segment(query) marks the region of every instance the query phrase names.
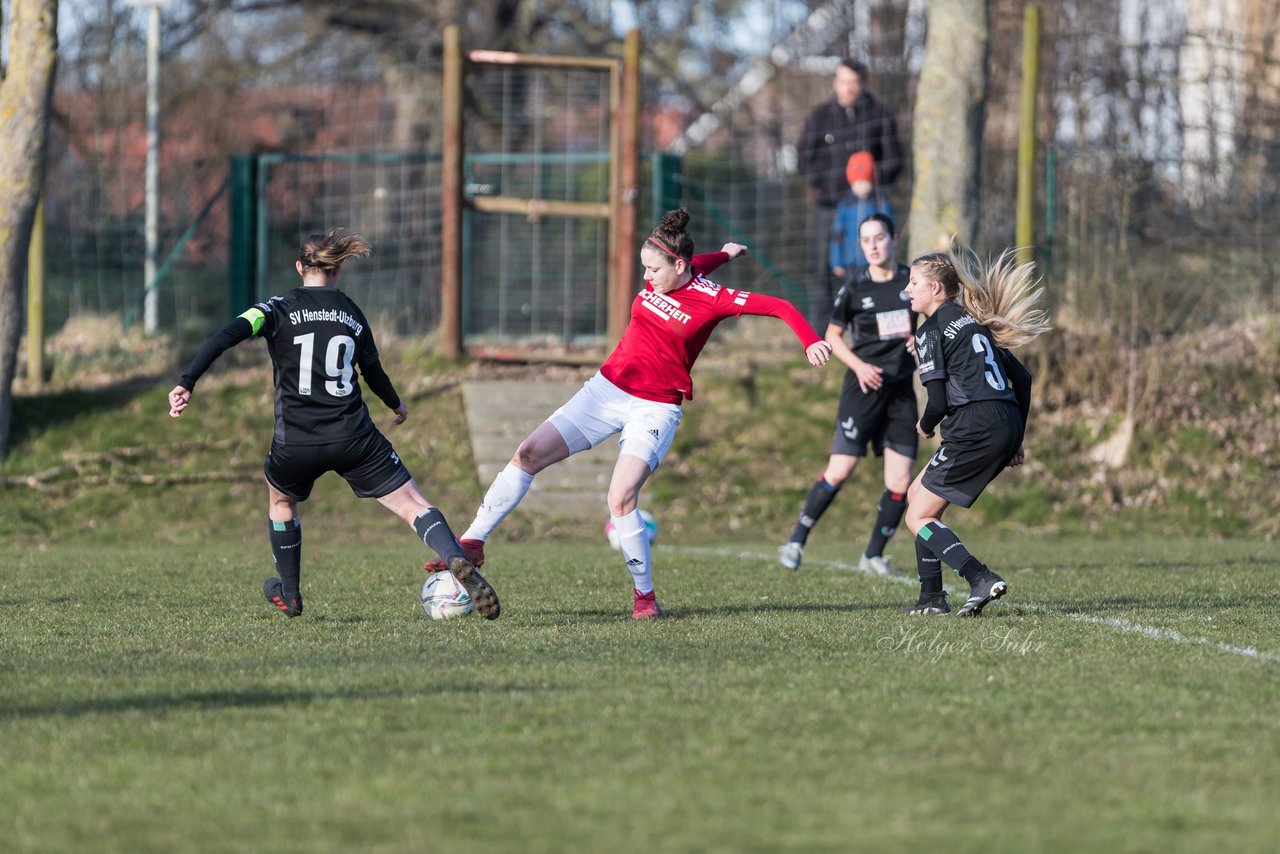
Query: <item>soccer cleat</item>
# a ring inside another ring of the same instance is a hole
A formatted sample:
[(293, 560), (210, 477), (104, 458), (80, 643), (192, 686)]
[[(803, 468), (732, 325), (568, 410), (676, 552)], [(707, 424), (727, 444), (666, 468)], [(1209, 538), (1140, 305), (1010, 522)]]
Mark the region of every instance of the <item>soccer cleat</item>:
[(450, 561), (448, 571), (463, 585), (474, 604), (475, 610), (488, 620), (496, 620), (500, 615), (500, 603), (494, 590), (468, 559), (460, 557)]
[(657, 601), (655, 592), (642, 593), (637, 590), (633, 589), (634, 601), (632, 616), (633, 620), (643, 620), (661, 617), (663, 613)]
[(935, 594), (926, 594), (922, 592), (918, 601), (905, 610), (908, 615), (916, 616), (946, 614), (951, 610), (947, 596), (946, 591)]
[(989, 570), (984, 570), (972, 585), (969, 597), (966, 602), (956, 613), (956, 617), (977, 617), (988, 603), (1007, 594), (1008, 586), (1004, 579)]
[(778, 551), (778, 559), (780, 564), (789, 569), (794, 571), (798, 570), (801, 564), (803, 551), (804, 547), (802, 543), (791, 541), (780, 547)]
[[(484, 540), (463, 539), (458, 541), (467, 560), (476, 568), (483, 566), (485, 561), (484, 552)], [(424, 565), (424, 570), (429, 574), (442, 571), (448, 571), (448, 567), (443, 559), (438, 556), (427, 561)]]
[(303, 611), (303, 605), (300, 593), (288, 598), (284, 596), (281, 579), (277, 577), (269, 577), (264, 582), (263, 589), (264, 595), (268, 602), (283, 612), (286, 616), (291, 618), (301, 615)]
[(879, 556), (869, 557), (865, 553), (860, 556), (858, 565), (858, 569), (863, 572), (873, 575), (882, 576), (888, 576), (893, 574), (888, 558), (882, 555)]

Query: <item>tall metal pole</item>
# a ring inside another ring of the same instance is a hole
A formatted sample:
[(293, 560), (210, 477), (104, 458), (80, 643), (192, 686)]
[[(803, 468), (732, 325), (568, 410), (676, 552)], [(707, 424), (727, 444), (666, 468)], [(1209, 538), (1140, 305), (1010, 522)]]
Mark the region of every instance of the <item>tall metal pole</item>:
[(157, 221), (158, 217), (159, 80), (160, 32), (160, 9), (171, 0), (126, 0), (127, 5), (148, 7), (146, 84), (147, 88), (147, 144), (144, 203), (145, 207), (144, 237), (145, 243), (144, 274), (144, 330), (147, 335), (154, 334), (158, 328), (158, 294), (155, 287), (156, 261), (158, 253)]

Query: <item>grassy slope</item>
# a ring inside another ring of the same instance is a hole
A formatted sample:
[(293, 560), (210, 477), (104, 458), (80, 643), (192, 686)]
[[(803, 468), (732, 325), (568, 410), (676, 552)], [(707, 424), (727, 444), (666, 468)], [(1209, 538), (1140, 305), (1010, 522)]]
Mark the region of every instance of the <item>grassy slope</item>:
[[(1280, 393), (1274, 393), (1279, 330), (1265, 331), (1239, 353), (1213, 346), (1209, 360), (1158, 386), (1149, 418), (1138, 418), (1128, 468), (1113, 472), (1091, 461), (1089, 451), (1115, 427), (1116, 417), (1067, 387), (1059, 362), (1090, 370), (1078, 352), (1055, 353), (1042, 388), (1046, 408), (1033, 413), (1027, 467), (1004, 474), (972, 510), (956, 512), (955, 525), (997, 525), (1011, 532), (1029, 528), (1038, 536), (1060, 533), (1239, 536), (1275, 534), (1280, 514), (1280, 493), (1273, 487), (1280, 470)], [(10, 489), (1, 495), (0, 537), (45, 541), (89, 536), (95, 541), (132, 541), (141, 533), (170, 540), (193, 533), (239, 535), (261, 521), (264, 501), (258, 472), (272, 429), (270, 377), (260, 345), (245, 345), (224, 358), (215, 374), (201, 382), (193, 409), (177, 423), (167, 417), (164, 396), (172, 381), (160, 372), (90, 391), (71, 390), (17, 398), (15, 444), (4, 466), (9, 479), (69, 467), (42, 490)], [(780, 542), (786, 535), (809, 487), (825, 462), (841, 371), (810, 369), (779, 325), (752, 319), (720, 332), (694, 372), (697, 389), (671, 453), (646, 489), (645, 502), (674, 533), (715, 541), (731, 540), (748, 530)], [(387, 363), (412, 409), (409, 423), (386, 431), (430, 498), (463, 526), (482, 493), (471, 458), (457, 381), (500, 374), (586, 376), (591, 369), (511, 368), (444, 362), (426, 355), (420, 345), (388, 347)], [(303, 517), (341, 536), (360, 537), (365, 526), (393, 525), (376, 508), (350, 502), (346, 488), (331, 478), (322, 482)], [(874, 459), (847, 486), (817, 535), (863, 539), (881, 486)], [(548, 535), (596, 538), (597, 520), (548, 520), (516, 514), (503, 531), (511, 539)], [(231, 482), (147, 486), (129, 483), (145, 476), (205, 478), (212, 473)], [(70, 469), (100, 485), (78, 488)], [(386, 428), (390, 419), (375, 402), (375, 416)]]

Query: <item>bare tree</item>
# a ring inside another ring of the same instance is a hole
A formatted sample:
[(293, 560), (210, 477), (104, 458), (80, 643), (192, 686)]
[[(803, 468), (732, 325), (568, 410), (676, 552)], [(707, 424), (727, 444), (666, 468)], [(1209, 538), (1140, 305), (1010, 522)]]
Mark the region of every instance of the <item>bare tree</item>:
[(7, 453), (12, 417), (12, 390), (24, 312), (22, 300), (31, 231), (43, 180), (48, 120), (57, 50), (57, 0), (11, 0), (8, 39), (8, 65), (0, 70), (0, 173), (5, 179), (0, 184), (0, 460)]
[(986, 60), (988, 40), (988, 0), (930, 0), (925, 56), (919, 81), (913, 123), (913, 157), (915, 174), (910, 213), (910, 245), (912, 257), (941, 248), (953, 233), (966, 243), (975, 240), (978, 218), (978, 176), (986, 93)]

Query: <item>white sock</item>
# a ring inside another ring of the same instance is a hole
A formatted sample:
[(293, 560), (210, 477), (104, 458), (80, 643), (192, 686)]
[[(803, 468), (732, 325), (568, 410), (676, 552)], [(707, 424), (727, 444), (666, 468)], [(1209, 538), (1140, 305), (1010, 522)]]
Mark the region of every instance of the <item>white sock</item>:
[(633, 587), (641, 593), (650, 593), (653, 589), (650, 564), (650, 551), (648, 531), (637, 509), (622, 517), (612, 517), (612, 523), (619, 536), (622, 554), (633, 577)]
[(525, 472), (513, 463), (509, 464), (497, 475), (487, 491), (472, 523), (460, 538), (485, 541), (497, 527), (518, 505), (528, 491), (533, 480), (534, 476)]

